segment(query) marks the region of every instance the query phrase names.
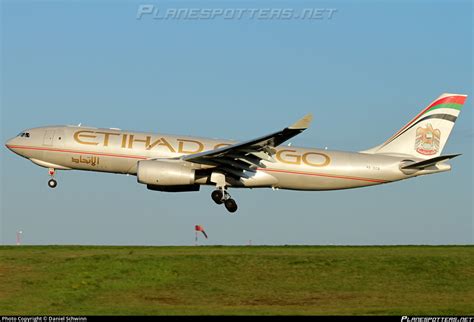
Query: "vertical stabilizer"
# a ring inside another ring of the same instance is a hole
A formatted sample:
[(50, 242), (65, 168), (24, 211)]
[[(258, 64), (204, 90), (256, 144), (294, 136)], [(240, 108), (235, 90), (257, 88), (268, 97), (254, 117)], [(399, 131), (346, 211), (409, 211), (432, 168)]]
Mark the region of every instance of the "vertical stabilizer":
[(415, 117), (385, 142), (381, 145), (363, 152), (365, 153), (399, 155), (408, 155), (424, 159), (436, 157), (440, 155), (454, 126), (455, 122), (466, 99), (467, 95), (444, 93), (430, 104)]

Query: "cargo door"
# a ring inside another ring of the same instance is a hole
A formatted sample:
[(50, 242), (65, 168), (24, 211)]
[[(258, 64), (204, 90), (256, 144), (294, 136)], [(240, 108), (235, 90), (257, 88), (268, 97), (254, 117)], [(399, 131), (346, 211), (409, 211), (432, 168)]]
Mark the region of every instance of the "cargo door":
[(55, 132), (54, 130), (46, 130), (44, 137), (43, 144), (45, 146), (52, 146), (53, 144)]
[(60, 128), (61, 129), (56, 129), (54, 133), (53, 144), (54, 147), (64, 147), (64, 143), (65, 139), (64, 130)]

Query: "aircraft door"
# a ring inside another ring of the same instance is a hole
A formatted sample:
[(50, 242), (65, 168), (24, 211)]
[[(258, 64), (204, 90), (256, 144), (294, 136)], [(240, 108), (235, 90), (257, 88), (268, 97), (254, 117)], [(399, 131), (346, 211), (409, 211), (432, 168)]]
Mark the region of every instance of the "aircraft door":
[(64, 145), (64, 130), (62, 129), (56, 129), (54, 134), (53, 145), (56, 147), (63, 147)]
[(48, 146), (52, 146), (53, 144), (55, 131), (53, 130), (46, 130), (46, 131), (44, 136), (43, 145)]

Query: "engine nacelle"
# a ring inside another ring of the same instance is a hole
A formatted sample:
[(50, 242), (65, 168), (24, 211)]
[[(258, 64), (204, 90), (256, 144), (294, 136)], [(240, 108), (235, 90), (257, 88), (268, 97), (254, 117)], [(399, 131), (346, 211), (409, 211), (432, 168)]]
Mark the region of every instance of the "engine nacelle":
[(195, 170), (189, 167), (186, 162), (178, 160), (161, 160), (157, 161), (153, 160), (148, 160), (144, 161), (139, 161), (137, 169), (137, 181), (140, 183), (155, 186), (176, 186), (193, 185), (195, 181)]

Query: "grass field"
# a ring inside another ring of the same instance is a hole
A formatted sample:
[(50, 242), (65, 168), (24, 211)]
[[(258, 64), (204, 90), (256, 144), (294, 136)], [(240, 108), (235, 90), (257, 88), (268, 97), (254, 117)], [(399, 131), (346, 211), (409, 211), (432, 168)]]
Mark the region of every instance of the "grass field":
[(63, 246), (11, 247), (0, 247), (0, 315), (74, 315), (227, 314), (295, 314), (338, 315), (354, 314), (383, 315), (474, 315), (474, 247), (468, 246), (427, 247), (423, 246), (391, 247), (204, 247), (109, 247)]

